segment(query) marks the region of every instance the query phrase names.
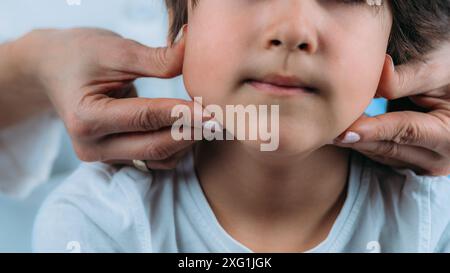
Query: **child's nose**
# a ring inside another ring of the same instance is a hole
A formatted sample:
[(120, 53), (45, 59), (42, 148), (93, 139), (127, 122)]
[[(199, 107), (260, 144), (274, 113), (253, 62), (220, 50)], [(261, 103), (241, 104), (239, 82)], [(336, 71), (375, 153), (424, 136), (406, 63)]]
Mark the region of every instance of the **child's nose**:
[[(308, 15), (305, 8), (296, 6), (289, 9), (291, 10), (281, 9), (274, 14), (272, 14), (270, 22), (267, 26), (264, 38), (264, 45), (266, 49), (282, 49), (294, 52), (297, 51), (312, 54), (317, 51), (318, 43), (317, 32), (312, 15)], [(293, 1), (296, 2), (305, 2), (303, 1)]]
[(290, 51), (297, 51), (295, 50), (304, 51), (310, 53), (314, 52), (313, 47), (310, 42), (291, 43), (284, 39), (273, 39), (269, 41), (268, 40), (267, 48), (272, 48), (283, 47), (289, 50)]

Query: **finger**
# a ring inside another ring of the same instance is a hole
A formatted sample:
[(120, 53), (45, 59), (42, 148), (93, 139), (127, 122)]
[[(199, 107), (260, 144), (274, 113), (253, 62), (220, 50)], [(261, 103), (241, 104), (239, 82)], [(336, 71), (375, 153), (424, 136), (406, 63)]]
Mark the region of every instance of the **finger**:
[(448, 85), (450, 76), (448, 70), (450, 63), (446, 58), (440, 58), (438, 54), (425, 57), (425, 61), (414, 61), (394, 67), (394, 63), (391, 57), (387, 55), (377, 94), (390, 100), (408, 96), (416, 95)]
[(418, 175), (430, 175), (427, 171), (423, 169), (419, 166), (411, 165), (412, 164), (407, 164), (404, 162), (399, 161), (378, 156), (369, 155), (362, 153), (363, 154), (367, 157), (374, 161), (382, 164), (388, 166), (400, 169), (408, 169), (413, 171)]
[(431, 97), (448, 100), (450, 99), (450, 83), (449, 85), (436, 89), (430, 91), (423, 94), (425, 96)]
[(356, 143), (365, 142), (369, 142), (388, 141), (404, 145), (410, 145), (425, 148), (434, 151), (448, 151), (450, 146), (448, 135), (448, 125), (444, 123), (442, 119), (430, 114), (426, 114), (422, 113), (405, 111), (406, 112), (397, 112), (389, 113), (373, 117), (362, 116), (344, 133), (334, 141), (336, 145), (345, 147)]
[(429, 173), (437, 173), (448, 172), (449, 170), (445, 170), (447, 165), (448, 165), (444, 157), (432, 151), (418, 147), (406, 145), (401, 145), (391, 142), (368, 142), (364, 143), (358, 143), (352, 146), (353, 149), (365, 154), (382, 160), (382, 163), (397, 167), (401, 166), (404, 167), (409, 167), (414, 166), (415, 171), (420, 169)]
[[(188, 147), (176, 153), (172, 156), (166, 159), (160, 161), (156, 161), (146, 160), (145, 161), (149, 170), (170, 170), (175, 168), (179, 162), (188, 152), (192, 150), (192, 147)], [(134, 165), (132, 161), (126, 160), (106, 160), (108, 161), (104, 161), (104, 163), (117, 166), (129, 166), (134, 167)]]
[(186, 148), (191, 147), (195, 142), (192, 137), (191, 140), (185, 140), (177, 141), (173, 139), (170, 128), (164, 130), (147, 133), (133, 133), (110, 136), (100, 142), (92, 152), (95, 153), (92, 157), (100, 157), (100, 161), (111, 160), (149, 160), (158, 161), (167, 159)]
[(154, 48), (146, 46), (131, 40), (126, 40), (124, 48), (127, 52), (122, 62), (121, 59), (116, 65), (120, 71), (135, 74), (140, 77), (172, 78), (181, 74), (183, 65), (185, 45), (184, 33), (186, 33), (186, 27), (181, 30), (183, 34), (179, 39), (179, 41), (171, 46), (165, 47)]
[(121, 88), (107, 92), (106, 95), (112, 98), (120, 99), (121, 98), (132, 98), (137, 97), (137, 92), (136, 88), (133, 83), (129, 83), (131, 84), (126, 85)]
[(424, 170), (418, 167), (411, 164), (408, 164), (404, 162), (397, 160), (388, 158), (381, 156), (377, 156), (370, 153), (359, 151), (362, 154), (372, 160), (381, 164), (396, 168), (404, 168), (412, 170), (418, 173), (420, 172), (424, 172)]
[[(423, 108), (433, 110), (440, 110), (438, 109), (450, 111), (450, 104), (448, 100), (450, 99), (443, 96), (441, 97), (437, 96), (441, 91), (437, 90), (433, 92), (436, 96), (434, 97), (427, 95), (422, 95), (412, 96), (408, 98), (415, 104)], [(448, 95), (449, 97), (450, 95), (450, 91)]]
[(398, 66), (397, 67), (383, 70), (383, 75), (381, 79), (379, 90), (376, 92), (381, 96), (391, 100), (403, 97), (420, 94), (421, 93), (438, 87), (435, 83), (431, 82), (429, 71), (424, 62), (414, 62)]
[(93, 96), (84, 100), (82, 106), (75, 116), (77, 120), (72, 122), (82, 127), (71, 130), (71, 134), (82, 139), (86, 138), (92, 139), (118, 133), (141, 132), (153, 131), (170, 126), (180, 119), (183, 119), (183, 124), (200, 127), (203, 120), (207, 120), (207, 117), (203, 118), (203, 107), (197, 102), (166, 98), (162, 99), (132, 98), (116, 99), (112, 99), (105, 96), (99, 99), (95, 96)]
[(176, 168), (181, 159), (192, 149), (192, 147), (188, 147), (178, 152), (174, 155), (169, 158), (164, 160), (158, 161), (147, 160), (146, 163), (148, 168), (152, 170), (170, 170)]

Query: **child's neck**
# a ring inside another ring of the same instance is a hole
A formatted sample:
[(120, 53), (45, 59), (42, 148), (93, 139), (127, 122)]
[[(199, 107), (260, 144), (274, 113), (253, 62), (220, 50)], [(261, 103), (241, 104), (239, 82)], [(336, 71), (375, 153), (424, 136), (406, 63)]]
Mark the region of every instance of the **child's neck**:
[(307, 250), (315, 246), (326, 238), (345, 200), (349, 161), (349, 151), (332, 146), (326, 146), (306, 156), (283, 156), (250, 150), (237, 141), (220, 141), (222, 142), (201, 143), (197, 146), (195, 157), (197, 173), (206, 196), (218, 220), (226, 231), (237, 240), (256, 252), (288, 251), (298, 252)]

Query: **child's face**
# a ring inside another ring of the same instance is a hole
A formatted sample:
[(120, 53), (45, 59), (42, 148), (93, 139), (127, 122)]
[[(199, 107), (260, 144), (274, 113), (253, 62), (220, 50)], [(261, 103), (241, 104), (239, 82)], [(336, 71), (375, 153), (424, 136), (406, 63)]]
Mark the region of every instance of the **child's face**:
[[(392, 22), (392, 18), (387, 2), (381, 7), (371, 7), (363, 1), (347, 0), (236, 0), (229, 1), (216, 0), (201, 0), (194, 9), (190, 8), (184, 68), (185, 85), (192, 97), (203, 97), (203, 104), (234, 105), (280, 105), (280, 150), (291, 153), (311, 151), (329, 143), (347, 128), (364, 112), (376, 92), (384, 62)], [(299, 88), (282, 89), (275, 84), (302, 86), (308, 88), (306, 93)], [(261, 83), (269, 81), (273, 85)]]

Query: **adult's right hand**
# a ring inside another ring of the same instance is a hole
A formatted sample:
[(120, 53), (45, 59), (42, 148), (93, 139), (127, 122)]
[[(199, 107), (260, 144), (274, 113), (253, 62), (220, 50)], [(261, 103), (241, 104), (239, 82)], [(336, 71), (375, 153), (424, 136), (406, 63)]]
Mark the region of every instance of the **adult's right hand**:
[(175, 99), (154, 99), (138, 98), (133, 83), (136, 78), (145, 77), (170, 78), (181, 74), (184, 55), (184, 40), (183, 36), (172, 46), (165, 48), (150, 48), (106, 30), (81, 28), (68, 30), (35, 30), (15, 42), (13, 48), (14, 55), (18, 58), (18, 70), (30, 86), (47, 94), (54, 107), (64, 122), (72, 140), (74, 149), (81, 160), (90, 162), (95, 161), (131, 164), (131, 159), (146, 160), (149, 168), (156, 169), (171, 169), (193, 143), (192, 141), (174, 141), (171, 135), (170, 127), (176, 119), (171, 117), (171, 110), (176, 105), (187, 105), (193, 110), (193, 102)]

